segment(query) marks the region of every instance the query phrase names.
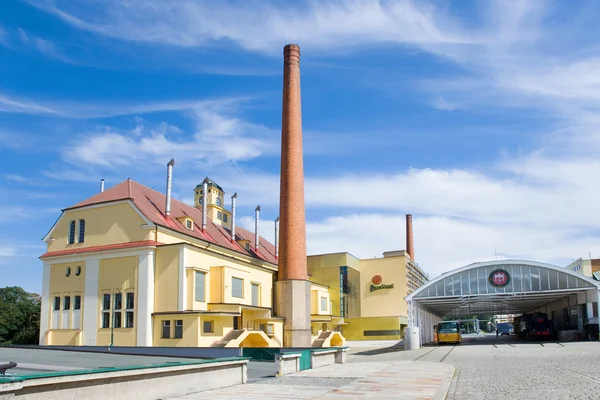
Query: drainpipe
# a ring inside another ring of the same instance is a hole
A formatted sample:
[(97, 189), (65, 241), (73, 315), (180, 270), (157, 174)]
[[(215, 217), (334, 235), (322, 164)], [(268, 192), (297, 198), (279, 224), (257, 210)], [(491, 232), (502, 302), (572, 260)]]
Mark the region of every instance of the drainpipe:
[(278, 240), (279, 222), (279, 215), (275, 220), (275, 225), (274, 223), (275, 229), (274, 245), (275, 249), (275, 258), (278, 259)]

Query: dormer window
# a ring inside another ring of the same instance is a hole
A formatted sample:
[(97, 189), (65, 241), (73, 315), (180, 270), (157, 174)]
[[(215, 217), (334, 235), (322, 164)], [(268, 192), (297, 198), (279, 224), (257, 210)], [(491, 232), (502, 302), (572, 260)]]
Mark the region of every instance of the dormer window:
[(69, 228), (68, 244), (74, 244), (75, 242), (75, 235), (76, 223), (73, 219), (73, 221), (70, 221)]
[(246, 250), (250, 251), (248, 250), (250, 250), (250, 246), (249, 242), (246, 242), (245, 245)]
[(186, 219), (186, 225), (187, 229), (192, 230), (193, 230), (193, 221), (190, 219)]

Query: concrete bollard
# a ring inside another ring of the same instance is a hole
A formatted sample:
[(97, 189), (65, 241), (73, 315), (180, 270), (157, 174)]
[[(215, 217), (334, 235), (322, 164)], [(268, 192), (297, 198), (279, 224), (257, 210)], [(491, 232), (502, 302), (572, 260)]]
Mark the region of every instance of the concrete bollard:
[(420, 348), (419, 328), (414, 326), (407, 326), (404, 331), (404, 346), (405, 350), (415, 350)]
[(347, 353), (347, 349), (337, 349), (335, 356), (335, 363), (338, 364), (344, 364), (346, 363)]

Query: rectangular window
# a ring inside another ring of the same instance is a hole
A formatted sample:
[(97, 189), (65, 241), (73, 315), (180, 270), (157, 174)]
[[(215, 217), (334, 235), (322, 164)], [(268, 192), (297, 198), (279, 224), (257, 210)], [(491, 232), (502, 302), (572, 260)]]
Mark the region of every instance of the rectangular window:
[(183, 321), (181, 320), (176, 320), (175, 323), (175, 328), (174, 337), (177, 338), (182, 338), (183, 336)]
[(126, 328), (133, 328), (134, 324), (134, 312), (131, 311), (127, 311), (126, 314)]
[(70, 296), (66, 296), (65, 295), (64, 300), (63, 310), (69, 310), (70, 308), (71, 300)]
[(54, 297), (54, 303), (53, 310), (58, 311), (56, 310), (60, 310), (60, 305), (61, 301), (60, 297)]
[(110, 313), (108, 312), (103, 312), (102, 315), (102, 328), (109, 328), (110, 326)]
[(113, 317), (113, 327), (116, 328), (121, 328), (122, 326), (122, 313), (120, 312), (114, 312)]
[(114, 304), (114, 308), (115, 310), (119, 310), (122, 309), (122, 293), (115, 293), (114, 296), (115, 297)]
[(203, 324), (203, 332), (206, 333), (213, 333), (213, 321), (204, 321)]
[(252, 283), (254, 284), (250, 285), (252, 286), (252, 303), (250, 303), (254, 306), (260, 306), (260, 285)]
[(126, 309), (131, 310), (135, 309), (134, 308), (134, 293), (128, 292), (130, 293), (126, 293)]
[(192, 230), (193, 230), (193, 224), (192, 220), (188, 219), (186, 219), (186, 225), (187, 229)]
[(328, 307), (327, 297), (320, 297), (320, 302), (321, 310), (323, 311), (327, 311)]
[(74, 310), (80, 310), (81, 308), (81, 296), (75, 296), (74, 303)]
[(228, 222), (228, 218), (227, 214), (223, 214), (223, 222)]
[(81, 219), (79, 221), (79, 243), (83, 243), (84, 242), (85, 234), (85, 220)]
[(170, 338), (170, 335), (171, 321), (167, 320), (163, 320), (162, 337), (163, 338)]
[(241, 298), (243, 298), (243, 279), (232, 277), (232, 297)]
[(109, 294), (103, 294), (103, 298), (102, 309), (103, 309), (102, 316), (102, 328), (109, 328), (110, 326), (110, 319), (111, 299), (111, 295)]
[(75, 230), (76, 224), (75, 226), (75, 221), (70, 221), (69, 229), (68, 244), (74, 244), (75, 240)]
[(218, 210), (217, 215), (218, 220), (222, 220), (223, 214), (220, 210), (219, 212)]
[(125, 308), (126, 306), (125, 321), (125, 327), (128, 328), (133, 328), (134, 324), (134, 293), (128, 292), (130, 293), (126, 293), (126, 303)]
[(205, 272), (195, 271), (195, 290), (194, 297), (195, 301), (200, 302), (205, 302)]

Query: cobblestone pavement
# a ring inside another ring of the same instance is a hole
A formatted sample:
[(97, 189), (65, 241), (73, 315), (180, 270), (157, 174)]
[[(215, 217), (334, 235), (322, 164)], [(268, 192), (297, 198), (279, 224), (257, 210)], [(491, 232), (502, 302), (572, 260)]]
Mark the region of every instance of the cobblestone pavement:
[(389, 399), (402, 400), (423, 400), (428, 399), (443, 400), (449, 387), (454, 371), (453, 367), (445, 363), (401, 361), (395, 362), (384, 362), (369, 361), (360, 363), (335, 364), (277, 378), (268, 378), (253, 383), (180, 396), (176, 399), (200, 400), (267, 399), (317, 399), (321, 400), (334, 399), (370, 399), (385, 400)]
[(449, 391), (448, 400), (478, 399), (491, 396), (495, 398), (510, 399), (525, 398), (529, 400), (542, 399), (546, 400), (587, 399), (600, 399), (600, 342), (576, 342), (568, 343), (546, 342), (522, 342), (511, 337), (497, 338), (493, 335), (481, 338), (471, 339), (454, 348), (443, 361), (456, 367), (456, 373)]

